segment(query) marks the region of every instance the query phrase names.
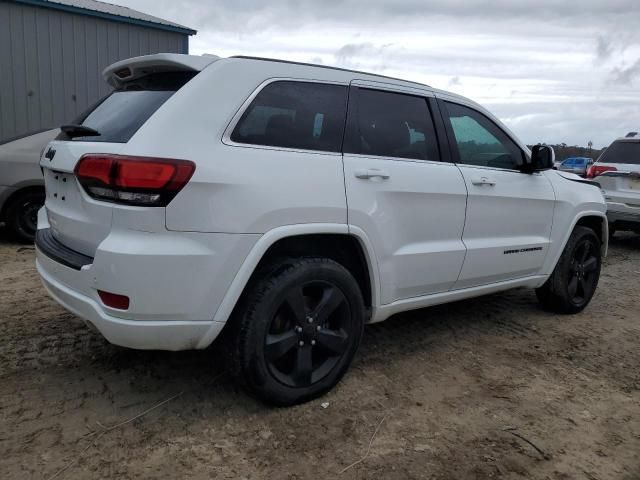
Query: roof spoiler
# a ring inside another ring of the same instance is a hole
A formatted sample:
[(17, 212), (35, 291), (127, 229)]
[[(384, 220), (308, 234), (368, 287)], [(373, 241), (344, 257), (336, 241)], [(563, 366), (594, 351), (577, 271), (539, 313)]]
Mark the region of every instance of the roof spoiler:
[(115, 63), (105, 68), (102, 74), (104, 79), (113, 87), (117, 87), (124, 83), (144, 76), (153, 73), (183, 71), (193, 71), (197, 72), (201, 71), (213, 62), (217, 61), (220, 57), (213, 55), (196, 56), (180, 54), (164, 53), (148, 55), (130, 58)]
[(629, 132), (626, 136), (625, 138), (635, 138), (638, 134), (638, 132)]

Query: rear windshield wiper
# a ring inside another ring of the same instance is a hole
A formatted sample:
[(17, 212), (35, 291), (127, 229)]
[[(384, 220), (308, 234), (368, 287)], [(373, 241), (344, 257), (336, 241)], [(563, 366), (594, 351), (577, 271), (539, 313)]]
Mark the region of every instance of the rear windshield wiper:
[(75, 124), (70, 124), (66, 125), (63, 125), (59, 128), (70, 138), (80, 137), (87, 136), (100, 136), (101, 134), (96, 130), (92, 128), (86, 126)]

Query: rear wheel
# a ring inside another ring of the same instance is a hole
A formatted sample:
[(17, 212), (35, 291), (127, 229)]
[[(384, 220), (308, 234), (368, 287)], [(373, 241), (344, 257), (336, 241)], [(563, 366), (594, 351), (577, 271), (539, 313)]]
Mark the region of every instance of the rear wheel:
[(336, 385), (346, 371), (354, 356), (361, 340), (364, 322), (364, 304), (357, 282), (344, 266), (325, 258), (286, 259), (271, 273), (255, 282), (243, 299), (232, 320), (229, 342), (231, 367), (238, 380), (252, 393), (264, 401), (278, 405), (290, 405), (303, 402), (322, 395)]
[(39, 209), (43, 206), (45, 198), (44, 192), (31, 190), (23, 193), (19, 193), (15, 198), (11, 199), (6, 211), (6, 224), (11, 234), (19, 241), (26, 243), (33, 243), (37, 226), (37, 214)]
[(599, 279), (601, 267), (601, 242), (593, 231), (589, 228), (578, 226), (573, 232), (551, 276), (543, 286), (536, 290), (537, 297), (544, 307), (555, 312), (569, 314), (581, 312), (589, 303), (595, 292)]

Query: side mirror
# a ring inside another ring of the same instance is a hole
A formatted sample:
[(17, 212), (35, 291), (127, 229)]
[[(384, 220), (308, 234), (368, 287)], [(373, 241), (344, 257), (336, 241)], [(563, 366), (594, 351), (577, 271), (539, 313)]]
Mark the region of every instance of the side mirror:
[(530, 162), (526, 164), (523, 170), (526, 173), (532, 173), (537, 171), (548, 170), (554, 168), (555, 154), (553, 148), (546, 145), (536, 145), (532, 147), (532, 153)]

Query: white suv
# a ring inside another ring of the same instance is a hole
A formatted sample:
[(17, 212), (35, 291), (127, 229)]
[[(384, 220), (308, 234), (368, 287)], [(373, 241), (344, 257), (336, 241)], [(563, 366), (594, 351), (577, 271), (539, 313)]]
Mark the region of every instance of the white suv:
[(116, 90), (72, 125), (63, 126), (61, 136), (49, 145), (41, 161), (46, 183), (46, 206), (38, 213), (37, 268), (47, 289), (57, 301), (101, 332), (112, 343), (132, 348), (177, 350), (206, 348), (222, 333), (220, 345), (228, 351), (231, 371), (255, 395), (282, 406), (318, 397), (337, 383), (350, 364), (360, 342), (364, 324), (382, 321), (395, 313), (518, 287), (535, 287), (543, 305), (564, 314), (582, 311), (594, 294), (608, 238), (604, 199), (596, 184), (553, 169), (552, 149), (538, 145), (532, 153), (488, 111), (467, 99), (420, 84), (353, 71), (266, 59), (201, 57), (161, 54), (125, 60), (108, 67), (103, 74)]
[(588, 171), (587, 175), (590, 179), (597, 177), (597, 182), (601, 185), (607, 204), (607, 215), (609, 223), (609, 234), (613, 235), (616, 230), (628, 230), (640, 233), (640, 139), (630, 134), (629, 136), (615, 140), (601, 155)]

